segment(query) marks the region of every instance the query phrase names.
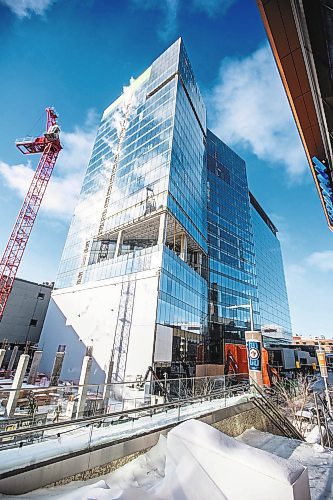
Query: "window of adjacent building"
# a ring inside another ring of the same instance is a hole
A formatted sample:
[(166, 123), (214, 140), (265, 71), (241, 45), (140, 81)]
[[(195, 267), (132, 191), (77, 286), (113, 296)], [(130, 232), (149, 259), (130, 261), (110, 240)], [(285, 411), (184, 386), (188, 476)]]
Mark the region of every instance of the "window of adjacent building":
[(37, 298), (43, 300), (44, 300), (45, 296), (45, 293), (40, 293), (42, 292), (38, 293), (38, 294)]
[(37, 326), (37, 324), (38, 320), (36, 319), (31, 319), (30, 321), (30, 325), (28, 326)]

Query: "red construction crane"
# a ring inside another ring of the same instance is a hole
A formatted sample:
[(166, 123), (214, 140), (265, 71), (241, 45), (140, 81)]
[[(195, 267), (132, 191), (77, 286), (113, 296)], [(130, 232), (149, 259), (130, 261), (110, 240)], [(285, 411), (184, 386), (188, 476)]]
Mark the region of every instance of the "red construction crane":
[(59, 153), (62, 148), (59, 138), (60, 128), (57, 122), (57, 113), (51, 108), (46, 108), (47, 117), (46, 126), (46, 131), (42, 136), (35, 138), (29, 138), (16, 141), (17, 148), (24, 154), (29, 154), (42, 153), (33, 178), (12, 231), (0, 263), (0, 322), (21, 260), (25, 249), (49, 180)]

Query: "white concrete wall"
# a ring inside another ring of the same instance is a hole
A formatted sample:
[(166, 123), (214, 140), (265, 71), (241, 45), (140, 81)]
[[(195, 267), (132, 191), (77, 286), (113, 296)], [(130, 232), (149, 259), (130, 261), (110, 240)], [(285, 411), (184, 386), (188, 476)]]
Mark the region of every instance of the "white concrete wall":
[[(55, 353), (59, 344), (66, 344), (66, 351), (60, 380), (78, 381), (86, 346), (93, 345), (93, 364), (90, 383), (103, 383), (105, 376), (105, 371), (110, 362), (117, 320), (123, 280), (127, 282), (128, 276), (116, 278), (80, 285), (62, 290), (57, 290), (53, 292), (41, 337), (39, 345), (43, 350), (43, 354), (39, 370), (49, 375), (52, 368)], [(131, 379), (137, 375), (144, 374), (148, 366), (152, 364), (157, 299), (158, 273), (155, 269), (130, 275), (131, 280), (135, 279), (136, 283), (128, 352), (126, 370), (126, 379)]]

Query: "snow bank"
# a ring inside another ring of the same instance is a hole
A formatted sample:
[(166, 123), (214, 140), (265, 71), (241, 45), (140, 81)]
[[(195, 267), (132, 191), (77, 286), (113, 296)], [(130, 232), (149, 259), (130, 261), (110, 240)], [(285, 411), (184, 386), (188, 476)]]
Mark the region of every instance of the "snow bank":
[(262, 499), (277, 500), (310, 500), (307, 471), (304, 466), (275, 456), (247, 445), (225, 435), (207, 424), (194, 420), (188, 420), (171, 430), (166, 439), (162, 436), (155, 447), (123, 467), (99, 480), (79, 488), (73, 482), (65, 487), (45, 489), (20, 498), (29, 499), (50, 497), (65, 500), (97, 500), (108, 499), (131, 500), (207, 500), (258, 500)]
[(317, 444), (312, 445), (304, 442), (255, 430), (254, 428), (246, 431), (240, 436), (236, 438), (244, 443), (279, 456), (297, 461), (306, 466), (308, 470), (311, 498), (313, 500), (333, 499), (333, 452)]
[(165, 478), (160, 485), (157, 491), (161, 498), (173, 499), (186, 498), (193, 500), (205, 498), (217, 498), (257, 500), (261, 498), (268, 498), (272, 500), (291, 499), (296, 498), (304, 500), (310, 499), (308, 479), (306, 468), (301, 465), (253, 448), (225, 435), (214, 428), (199, 421), (190, 420), (179, 425), (170, 431), (167, 438), (167, 448)]
[[(309, 433), (305, 438), (307, 443), (314, 444), (321, 444), (321, 436), (320, 432), (319, 427), (317, 424)], [(326, 431), (325, 427), (321, 426), (321, 431), (323, 438), (324, 440), (326, 436)]]

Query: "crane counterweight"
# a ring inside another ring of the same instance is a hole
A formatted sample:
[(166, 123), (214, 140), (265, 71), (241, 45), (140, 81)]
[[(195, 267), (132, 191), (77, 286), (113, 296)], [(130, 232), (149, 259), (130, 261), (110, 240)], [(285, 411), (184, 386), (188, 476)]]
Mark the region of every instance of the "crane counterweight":
[(23, 154), (34, 154), (38, 153), (42, 154), (25, 198), (8, 241), (3, 255), (0, 262), (0, 320), (2, 319), (3, 313), (20, 263), (48, 183), (59, 153), (62, 148), (59, 137), (60, 128), (57, 122), (57, 113), (51, 108), (46, 108), (47, 116), (46, 127), (46, 131), (43, 136), (32, 138), (28, 138), (16, 141), (16, 145)]

